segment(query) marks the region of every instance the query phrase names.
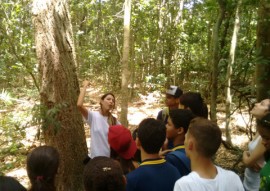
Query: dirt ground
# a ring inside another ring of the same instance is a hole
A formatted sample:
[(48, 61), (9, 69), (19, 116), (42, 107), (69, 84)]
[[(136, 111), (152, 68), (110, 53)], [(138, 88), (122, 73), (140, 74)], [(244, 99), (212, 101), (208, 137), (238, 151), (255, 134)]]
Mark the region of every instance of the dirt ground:
[[(153, 92), (146, 95), (138, 94), (138, 98), (136, 100), (129, 104), (128, 114), (129, 128), (132, 130), (137, 127), (141, 120), (147, 117), (156, 117), (158, 112), (163, 105), (162, 102), (162, 95), (158, 92)], [(241, 161), (242, 150), (236, 151), (227, 149), (222, 145), (219, 150), (214, 160), (216, 164), (221, 166), (227, 169), (233, 170), (241, 176), (243, 173), (244, 167)], [(231, 129), (232, 141), (234, 145), (243, 150), (245, 149), (248, 142), (248, 138), (243, 129), (245, 129), (246, 124), (248, 117), (247, 112), (240, 114), (236, 112), (232, 117)], [(16, 167), (8, 170), (4, 173), (5, 175), (12, 176), (18, 179), (24, 186), (29, 187), (29, 182), (25, 168), (25, 162), (20, 162)], [(21, 140), (22, 144), (30, 150), (34, 146), (38, 146), (42, 144), (36, 137), (37, 129), (34, 127), (29, 127), (26, 131), (26, 135), (25, 140)], [(86, 106), (89, 106), (93, 109), (97, 109), (99, 106), (99, 100), (102, 90), (98, 89), (89, 89), (87, 95), (85, 99), (85, 103), (90, 103), (92, 105), (86, 104)], [(218, 124), (224, 133), (225, 120), (225, 116), (219, 111), (218, 116)], [(89, 128), (86, 124), (85, 129), (87, 139), (87, 143), (89, 143), (90, 136), (89, 135)], [(114, 113), (117, 117), (117, 114), (120, 110), (119, 105)], [(17, 160), (15, 157), (6, 160)], [(225, 137), (223, 134), (223, 138), (225, 141)], [(26, 154), (22, 157), (26, 158)]]

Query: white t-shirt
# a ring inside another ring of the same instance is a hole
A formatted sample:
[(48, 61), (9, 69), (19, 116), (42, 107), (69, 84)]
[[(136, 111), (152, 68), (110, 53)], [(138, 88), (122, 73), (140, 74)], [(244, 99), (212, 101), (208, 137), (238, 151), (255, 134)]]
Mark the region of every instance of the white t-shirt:
[[(92, 111), (88, 110), (88, 116), (87, 123), (89, 124), (90, 128), (90, 134), (91, 138), (90, 145), (90, 158), (93, 158), (97, 156), (103, 156), (110, 157), (110, 149), (108, 141), (108, 132), (109, 126), (108, 121), (108, 117), (106, 116), (101, 115), (99, 111)], [(118, 124), (119, 124), (118, 120), (117, 123)]]
[(176, 181), (174, 188), (174, 191), (244, 191), (244, 189), (241, 181), (238, 175), (231, 171), (223, 169), (223, 168), (216, 166), (218, 172), (215, 178), (213, 179), (205, 179), (200, 177), (198, 173), (194, 171), (192, 172), (188, 175), (183, 177)]
[[(244, 182), (243, 180), (244, 187), (246, 191), (258, 191), (260, 186), (260, 176), (259, 172), (256, 172), (250, 168), (246, 168), (245, 171)], [(262, 144), (260, 143), (261, 137), (262, 136), (258, 136), (248, 144), (249, 151), (251, 154), (257, 145), (258, 144)], [(260, 166), (264, 166), (265, 162), (263, 157), (257, 161), (257, 164)]]

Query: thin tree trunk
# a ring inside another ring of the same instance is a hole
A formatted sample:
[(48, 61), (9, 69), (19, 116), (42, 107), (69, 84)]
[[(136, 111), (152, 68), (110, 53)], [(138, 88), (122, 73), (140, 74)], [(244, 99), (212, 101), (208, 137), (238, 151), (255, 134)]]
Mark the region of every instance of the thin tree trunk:
[(270, 94), (270, 2), (266, 0), (260, 0), (258, 14), (257, 36), (257, 49), (259, 53), (258, 57), (262, 57), (261, 58), (258, 63), (257, 61), (256, 68), (256, 74), (257, 96), (257, 100), (260, 101), (266, 98), (269, 98)]
[(130, 27), (131, 7), (131, 0), (125, 0), (125, 4), (124, 21), (124, 40), (123, 49), (122, 68), (122, 76), (121, 95), (121, 112), (120, 119), (121, 123), (127, 127), (128, 125), (127, 115), (128, 111), (128, 103), (129, 99), (128, 86), (129, 78), (130, 74), (129, 69), (129, 60), (130, 40)]
[(42, 108), (46, 108), (44, 117), (43, 130), (46, 144), (51, 145), (57, 148), (60, 154), (61, 162), (57, 177), (57, 191), (83, 190), (82, 177), (83, 166), (82, 161), (87, 155), (87, 149), (82, 118), (76, 107), (77, 97), (79, 93), (79, 86), (76, 73), (75, 65), (76, 65), (74, 44), (68, 4), (66, 0), (35, 0), (33, 3), (33, 20), (35, 31), (36, 51), (39, 64), (40, 76), (41, 80), (40, 97)]
[(212, 41), (212, 57), (211, 61), (212, 69), (212, 74), (211, 81), (212, 79), (211, 90), (211, 99), (210, 112), (210, 116), (211, 120), (215, 121), (217, 120), (216, 116), (216, 112), (217, 102), (216, 103), (218, 92), (218, 73), (219, 53), (219, 34), (221, 25), (225, 15), (226, 0), (220, 0), (218, 1), (219, 5), (219, 15), (216, 23), (214, 27)]
[(235, 17), (235, 21), (233, 34), (231, 42), (230, 55), (229, 64), (228, 62), (227, 68), (227, 72), (226, 79), (227, 83), (226, 94), (226, 123), (225, 127), (226, 131), (226, 140), (228, 144), (232, 145), (231, 136), (230, 126), (231, 112), (231, 105), (232, 99), (231, 90), (231, 86), (232, 68), (233, 64), (234, 66), (235, 58), (235, 51), (237, 43), (237, 37), (240, 27), (239, 11), (241, 4), (241, 0), (239, 0), (237, 5)]

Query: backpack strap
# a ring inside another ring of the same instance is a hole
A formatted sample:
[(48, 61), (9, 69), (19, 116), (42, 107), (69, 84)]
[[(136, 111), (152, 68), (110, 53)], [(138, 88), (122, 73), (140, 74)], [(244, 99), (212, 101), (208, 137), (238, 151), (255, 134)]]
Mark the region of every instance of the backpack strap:
[(169, 115), (169, 109), (170, 108), (166, 107), (162, 110), (162, 120), (164, 123)]
[(190, 162), (190, 160), (186, 157), (185, 153), (184, 153), (179, 150), (174, 151), (176, 152), (171, 152), (169, 153), (177, 157), (184, 165), (186, 169), (186, 170), (191, 171)]

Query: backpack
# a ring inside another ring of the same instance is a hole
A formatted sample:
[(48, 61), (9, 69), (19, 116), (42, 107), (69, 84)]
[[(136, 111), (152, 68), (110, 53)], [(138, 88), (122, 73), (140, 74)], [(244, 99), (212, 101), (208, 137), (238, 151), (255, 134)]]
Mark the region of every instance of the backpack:
[(162, 109), (162, 120), (163, 122), (167, 122), (169, 114), (169, 108), (168, 107), (164, 107), (166, 108)]

